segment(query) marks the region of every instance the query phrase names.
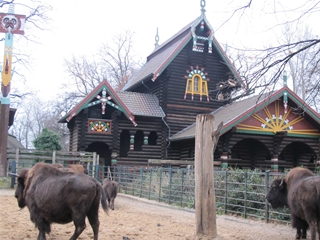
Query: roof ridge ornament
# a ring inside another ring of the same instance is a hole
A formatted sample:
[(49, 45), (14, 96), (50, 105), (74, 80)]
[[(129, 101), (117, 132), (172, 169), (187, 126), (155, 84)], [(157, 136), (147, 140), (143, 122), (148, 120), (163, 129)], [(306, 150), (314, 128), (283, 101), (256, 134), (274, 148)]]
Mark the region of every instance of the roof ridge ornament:
[(200, 2), (201, 10), (201, 15), (191, 26), (191, 31), (193, 39), (193, 46), (192, 50), (195, 51), (199, 52), (203, 52), (207, 44), (207, 47), (208, 53), (212, 53), (212, 49), (214, 34), (213, 28), (212, 27), (208, 21), (205, 14), (206, 10), (205, 9), (206, 4), (205, 0), (201, 0)]
[(157, 27), (155, 39), (155, 45), (154, 43), (155, 47), (156, 49), (159, 45), (159, 38), (158, 31), (158, 27)]
[(204, 15), (206, 11), (205, 8), (206, 4), (205, 0), (200, 0), (200, 4), (201, 8), (202, 16)]
[[(285, 89), (283, 99), (284, 109), (284, 113), (286, 114), (288, 110), (288, 94), (286, 90)], [(287, 73), (285, 69), (283, 72), (283, 83), (284, 87), (287, 87)]]

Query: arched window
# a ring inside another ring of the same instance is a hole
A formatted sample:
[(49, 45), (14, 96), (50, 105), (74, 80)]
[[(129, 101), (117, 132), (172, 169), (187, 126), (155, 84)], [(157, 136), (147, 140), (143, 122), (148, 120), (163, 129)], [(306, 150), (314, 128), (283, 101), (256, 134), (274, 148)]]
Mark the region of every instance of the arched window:
[(206, 96), (207, 97), (207, 101), (209, 101), (208, 86), (207, 81), (209, 81), (209, 79), (205, 77), (207, 73), (203, 73), (203, 69), (197, 69), (199, 68), (198, 66), (195, 70), (193, 67), (191, 72), (187, 71), (189, 73), (187, 77), (186, 75), (185, 78), (187, 78), (185, 94), (184, 99), (186, 99), (187, 95), (191, 95), (191, 99), (193, 100), (194, 99), (194, 95), (199, 95), (200, 97), (200, 101), (202, 101), (202, 96)]
[(121, 134), (120, 135), (120, 154), (119, 152), (120, 157), (126, 157), (128, 156), (128, 152), (130, 148), (130, 134), (129, 130), (122, 130)]
[(144, 142), (144, 134), (142, 130), (137, 130), (139, 131), (136, 131), (134, 139), (134, 150), (137, 151), (142, 151), (142, 146)]
[(157, 133), (155, 131), (151, 131), (148, 137), (148, 145), (156, 145), (156, 142), (158, 138)]

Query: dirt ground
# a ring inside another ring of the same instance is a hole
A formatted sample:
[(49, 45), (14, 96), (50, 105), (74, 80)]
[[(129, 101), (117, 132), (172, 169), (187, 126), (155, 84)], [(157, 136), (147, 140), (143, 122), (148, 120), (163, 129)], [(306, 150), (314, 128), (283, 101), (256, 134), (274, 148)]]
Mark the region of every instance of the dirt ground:
[[(195, 213), (191, 211), (181, 210), (162, 204), (156, 202), (119, 194), (115, 201), (115, 211), (110, 210), (107, 215), (101, 210), (99, 215), (100, 223), (99, 239), (106, 240), (190, 240), (197, 239), (195, 236)], [(266, 239), (279, 240), (293, 240), (295, 235), (295, 230), (288, 226), (278, 225), (228, 216), (217, 216), (217, 230), (218, 236), (214, 239), (221, 240), (262, 240)], [(20, 210), (15, 199), (13, 190), (0, 190), (0, 240), (16, 240), (37, 239), (38, 231), (29, 218), (29, 213), (27, 208)], [(74, 230), (73, 223), (64, 225), (52, 224), (52, 230), (47, 240), (66, 240), (70, 238)], [(87, 227), (79, 238), (83, 240), (88, 239), (93, 239), (93, 233), (90, 225), (87, 221)]]

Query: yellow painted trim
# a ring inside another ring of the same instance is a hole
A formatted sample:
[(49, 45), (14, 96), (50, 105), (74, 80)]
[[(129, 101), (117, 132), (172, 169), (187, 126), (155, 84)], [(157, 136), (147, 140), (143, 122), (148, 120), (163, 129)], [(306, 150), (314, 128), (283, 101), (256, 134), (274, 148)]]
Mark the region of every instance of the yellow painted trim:
[(275, 114), (274, 112), (275, 119), (273, 119), (272, 115), (267, 107), (264, 108), (264, 112), (266, 113), (266, 118), (270, 119), (268, 121), (256, 114), (253, 114), (252, 117), (254, 118), (266, 126), (266, 127), (259, 126), (255, 126), (244, 124), (238, 124), (237, 129), (240, 130), (244, 130), (264, 132), (269, 132), (275, 133), (283, 131), (287, 131), (288, 134), (306, 135), (306, 134), (314, 136), (320, 136), (320, 132), (316, 129), (312, 129), (294, 130), (296, 129), (288, 130), (291, 127), (289, 126), (293, 126), (298, 123), (305, 119), (304, 118), (300, 116), (287, 123), (285, 122), (292, 110), (289, 106), (289, 108), (286, 114), (285, 113), (280, 122), (280, 115), (281, 117), (279, 103), (277, 100), (275, 103), (274, 101), (275, 107)]
[[(187, 79), (186, 88), (185, 94), (199, 95), (203, 95), (208, 97), (209, 96), (208, 92), (208, 88), (207, 81), (202, 79), (202, 76), (199, 74), (194, 74), (191, 79)], [(198, 91), (195, 91), (195, 77), (198, 77), (198, 84), (197, 82)], [(190, 85), (190, 91), (188, 88)]]

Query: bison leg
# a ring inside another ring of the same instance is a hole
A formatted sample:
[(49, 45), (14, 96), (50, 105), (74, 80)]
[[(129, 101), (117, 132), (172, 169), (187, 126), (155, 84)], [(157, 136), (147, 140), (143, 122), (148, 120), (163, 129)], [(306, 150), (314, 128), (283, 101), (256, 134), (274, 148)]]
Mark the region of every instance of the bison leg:
[(319, 239), (320, 240), (320, 219), (318, 219), (317, 224), (318, 237)]
[(44, 231), (40, 231), (39, 229), (39, 233), (37, 239), (38, 240), (46, 240), (45, 232)]
[(98, 240), (99, 227), (100, 223), (100, 222), (98, 218), (98, 211), (96, 212), (89, 212), (87, 216), (90, 224), (92, 228), (94, 235), (94, 240)]
[(115, 199), (113, 197), (111, 200), (111, 206), (110, 206), (113, 211), (114, 209), (114, 203)]
[(75, 231), (71, 238), (69, 239), (72, 240), (76, 240), (86, 227), (85, 220), (85, 216), (81, 215), (74, 217), (73, 220), (75, 227)]
[(318, 231), (317, 232), (318, 228), (317, 225), (317, 221), (312, 221), (311, 223), (310, 221), (309, 227), (310, 225), (311, 240), (316, 240), (316, 235)]
[(296, 239), (306, 239), (308, 226), (309, 226), (307, 222), (304, 220), (298, 217), (293, 214), (292, 215), (292, 227), (297, 229), (296, 234)]
[(49, 222), (48, 222), (44, 219), (43, 218), (40, 222), (39, 219), (36, 220), (38, 220), (36, 225), (38, 226), (39, 233), (37, 239), (38, 240), (46, 240), (46, 235), (44, 234), (49, 233), (50, 233), (51, 229), (51, 226)]

